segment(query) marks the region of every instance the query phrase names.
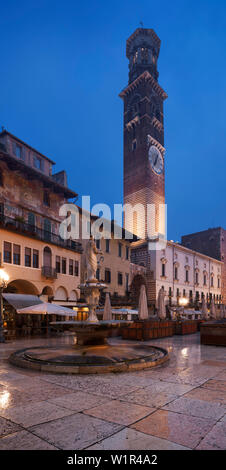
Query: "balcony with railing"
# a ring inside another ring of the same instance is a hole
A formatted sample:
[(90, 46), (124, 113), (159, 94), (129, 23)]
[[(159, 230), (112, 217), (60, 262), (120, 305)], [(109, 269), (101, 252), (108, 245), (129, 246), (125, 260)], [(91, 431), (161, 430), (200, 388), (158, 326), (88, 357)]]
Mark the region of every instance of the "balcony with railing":
[(41, 275), (49, 279), (57, 279), (57, 273), (56, 269), (49, 266), (42, 266), (41, 273), (43, 274)]
[(56, 234), (29, 224), (23, 221), (0, 214), (0, 229), (4, 228), (11, 231), (16, 232), (28, 237), (33, 238), (49, 243), (59, 246), (66, 249), (71, 250), (78, 253), (82, 253), (82, 247), (81, 243), (73, 240), (63, 240), (60, 236)]

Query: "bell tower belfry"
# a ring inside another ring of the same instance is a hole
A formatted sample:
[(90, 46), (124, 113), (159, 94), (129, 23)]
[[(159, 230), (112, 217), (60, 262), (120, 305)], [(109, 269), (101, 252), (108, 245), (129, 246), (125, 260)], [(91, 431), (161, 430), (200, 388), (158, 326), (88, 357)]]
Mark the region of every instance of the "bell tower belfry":
[[(157, 65), (160, 48), (160, 40), (155, 32), (151, 29), (138, 28), (128, 39), (126, 45), (126, 55), (129, 61), (129, 83), (120, 95), (124, 102), (124, 204), (130, 204), (133, 209), (130, 214), (125, 220), (125, 228), (144, 240), (148, 239), (150, 225), (153, 225), (152, 232), (159, 233), (161, 224), (159, 206), (165, 203), (165, 161), (163, 103), (168, 96), (158, 83), (158, 74)], [(151, 216), (147, 210), (148, 205), (154, 206), (154, 214), (152, 210), (152, 220), (147, 218)]]

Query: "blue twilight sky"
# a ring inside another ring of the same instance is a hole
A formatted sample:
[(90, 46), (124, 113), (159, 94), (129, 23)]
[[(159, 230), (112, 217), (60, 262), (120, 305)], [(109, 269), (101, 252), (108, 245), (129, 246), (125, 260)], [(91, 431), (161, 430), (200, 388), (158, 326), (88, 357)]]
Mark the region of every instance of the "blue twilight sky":
[(168, 239), (180, 240), (180, 235), (220, 225), (226, 228), (225, 198), (226, 194), (226, 140), (225, 136), (226, 122), (226, 5), (225, 0), (201, 0), (176, 1), (130, 0), (64, 1), (0, 0), (0, 43), (1, 47), (0, 100), (0, 124), (13, 133), (56, 161), (56, 170), (67, 169), (69, 186), (82, 195), (90, 195), (92, 204), (103, 202), (111, 205), (122, 201), (123, 155), (122, 113), (123, 109), (118, 93), (126, 86), (128, 78), (128, 62), (125, 56), (125, 45), (127, 37), (143, 22), (145, 27), (153, 28), (162, 40), (159, 62), (159, 83), (167, 92), (169, 97), (165, 104), (166, 190), (166, 200), (168, 204)]

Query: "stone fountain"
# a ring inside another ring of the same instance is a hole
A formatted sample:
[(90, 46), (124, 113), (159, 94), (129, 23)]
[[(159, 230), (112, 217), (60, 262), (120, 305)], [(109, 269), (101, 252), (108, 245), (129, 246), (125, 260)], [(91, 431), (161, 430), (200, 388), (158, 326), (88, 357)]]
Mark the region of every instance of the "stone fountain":
[(38, 347), (32, 347), (13, 353), (10, 357), (10, 362), (20, 367), (24, 367), (46, 372), (80, 374), (114, 372), (124, 372), (142, 369), (160, 364), (168, 359), (168, 354), (166, 350), (148, 345), (140, 344), (131, 345), (119, 340), (116, 340), (108, 344), (107, 339), (110, 330), (133, 323), (130, 321), (113, 320), (99, 321), (96, 314), (96, 309), (99, 304), (99, 300), (101, 291), (106, 288), (106, 284), (100, 282), (96, 279), (97, 261), (97, 254), (100, 253), (97, 249), (94, 241), (91, 237), (87, 243), (86, 252), (86, 281), (79, 286), (85, 297), (87, 305), (89, 309), (89, 314), (86, 321), (69, 321), (55, 322), (49, 323), (57, 327), (61, 327), (68, 328), (74, 332), (76, 339), (73, 344), (61, 346), (58, 342), (56, 346)]
[(106, 284), (100, 282), (96, 279), (97, 263), (97, 255), (103, 253), (99, 250), (98, 250), (92, 236), (91, 236), (89, 241), (87, 242), (85, 255), (86, 277), (86, 281), (79, 286), (85, 298), (89, 312), (87, 320), (83, 321), (78, 321), (54, 322), (54, 325), (65, 325), (75, 332), (76, 338), (75, 346), (94, 345), (101, 345), (106, 343), (106, 339), (109, 334), (109, 330), (115, 327), (119, 327), (121, 323), (131, 323), (131, 321), (118, 321), (114, 320), (106, 321), (99, 321), (97, 317), (96, 310), (99, 304), (100, 295), (102, 290), (106, 288)]

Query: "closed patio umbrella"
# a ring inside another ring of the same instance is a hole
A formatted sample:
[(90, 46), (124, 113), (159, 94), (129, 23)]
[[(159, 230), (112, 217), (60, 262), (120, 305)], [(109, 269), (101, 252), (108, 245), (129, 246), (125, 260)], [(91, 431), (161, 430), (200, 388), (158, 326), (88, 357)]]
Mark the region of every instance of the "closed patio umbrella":
[(166, 317), (166, 313), (165, 302), (164, 297), (165, 299), (165, 292), (163, 287), (159, 290), (158, 299), (158, 315), (160, 319), (165, 319)]
[(104, 321), (111, 321), (112, 319), (112, 313), (111, 306), (110, 297), (109, 293), (106, 293), (104, 309), (103, 318)]
[(214, 298), (212, 297), (210, 305), (210, 313), (212, 318), (216, 318), (216, 309), (215, 305)]
[(148, 318), (148, 311), (147, 298), (145, 284), (141, 285), (139, 300), (138, 315), (138, 316), (140, 320), (144, 320)]
[(209, 314), (208, 311), (205, 297), (203, 297), (202, 300), (202, 305), (201, 310), (203, 318), (207, 320), (209, 318)]

